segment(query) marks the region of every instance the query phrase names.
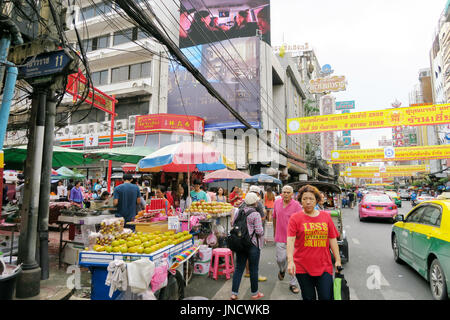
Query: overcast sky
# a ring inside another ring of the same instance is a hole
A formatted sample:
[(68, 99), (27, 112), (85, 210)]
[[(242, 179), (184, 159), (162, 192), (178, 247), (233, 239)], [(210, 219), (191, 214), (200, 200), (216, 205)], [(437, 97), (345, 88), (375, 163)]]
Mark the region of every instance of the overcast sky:
[[(330, 64), (337, 75), (345, 75), (348, 82), (347, 91), (334, 94), (338, 101), (349, 100), (356, 100), (356, 111), (379, 110), (390, 108), (393, 101), (397, 99), (402, 102), (402, 106), (408, 106), (410, 92), (418, 82), (419, 69), (430, 67), (429, 54), (437, 27), (439, 18), (448, 0), (272, 0), (272, 45), (280, 45), (284, 39), (287, 44), (301, 44), (308, 42), (314, 49), (320, 65)], [(391, 136), (390, 129), (352, 131), (352, 136), (361, 142), (362, 148), (376, 148), (378, 139), (383, 135)]]

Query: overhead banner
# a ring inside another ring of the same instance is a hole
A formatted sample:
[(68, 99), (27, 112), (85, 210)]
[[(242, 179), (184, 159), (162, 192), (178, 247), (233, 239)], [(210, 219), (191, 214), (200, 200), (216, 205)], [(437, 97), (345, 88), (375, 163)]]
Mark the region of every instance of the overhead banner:
[(380, 178), (401, 177), (407, 177), (414, 176), (417, 172), (408, 171), (406, 172), (377, 172), (369, 173), (371, 172), (362, 173), (364, 172), (358, 173), (342, 172), (341, 171), (340, 176), (344, 177), (353, 178)]
[(446, 159), (450, 158), (450, 145), (439, 145), (435, 146), (404, 147), (394, 148), (363, 149), (357, 150), (333, 150), (330, 163), (334, 164), (337, 163), (345, 163), (383, 161), (400, 161), (421, 160), (442, 159)]
[(364, 166), (356, 167), (358, 166), (347, 167), (344, 172), (349, 173), (367, 173), (384, 172), (388, 173), (399, 172), (430, 172), (430, 165), (404, 165), (402, 166), (387, 166), (383, 167), (373, 166)]
[(450, 104), (443, 104), (439, 105), (420, 106), (392, 109), (376, 111), (359, 112), (342, 114), (323, 115), (310, 117), (287, 119), (288, 136), (289, 135), (326, 132), (331, 131), (372, 129), (405, 126), (413, 126), (438, 125), (450, 123)]

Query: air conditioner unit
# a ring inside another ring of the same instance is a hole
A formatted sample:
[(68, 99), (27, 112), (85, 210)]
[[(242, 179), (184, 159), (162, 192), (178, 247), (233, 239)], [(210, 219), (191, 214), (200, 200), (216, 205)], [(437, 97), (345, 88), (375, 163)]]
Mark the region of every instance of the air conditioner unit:
[(134, 130), (135, 128), (136, 116), (129, 116), (129, 128), (130, 130)]
[(107, 133), (110, 132), (110, 121), (106, 121), (99, 124), (99, 132), (103, 133)]
[(73, 134), (78, 136), (79, 135), (85, 134), (87, 130), (87, 125), (76, 125), (74, 129)]
[(87, 134), (94, 134), (98, 131), (96, 130), (97, 128), (97, 124), (91, 123), (93, 124), (89, 124), (87, 127)]
[(129, 129), (128, 128), (128, 120), (117, 120), (115, 123), (115, 127), (114, 129), (118, 131), (123, 130)]

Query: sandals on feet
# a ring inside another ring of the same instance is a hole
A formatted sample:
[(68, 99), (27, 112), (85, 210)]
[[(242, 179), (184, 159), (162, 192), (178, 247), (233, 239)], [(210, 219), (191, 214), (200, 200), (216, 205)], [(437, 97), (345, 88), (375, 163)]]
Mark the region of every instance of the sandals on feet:
[(238, 296), (236, 295), (231, 295), (230, 300), (238, 300)]
[(298, 287), (294, 285), (290, 285), (290, 286), (289, 288), (292, 293), (297, 294), (298, 294), (300, 290), (299, 289)]
[(256, 300), (260, 299), (264, 297), (264, 294), (260, 292), (258, 292), (258, 294), (251, 297), (252, 300)]
[(285, 272), (281, 272), (281, 270), (278, 274), (278, 278), (281, 282), (283, 280), (285, 276)]

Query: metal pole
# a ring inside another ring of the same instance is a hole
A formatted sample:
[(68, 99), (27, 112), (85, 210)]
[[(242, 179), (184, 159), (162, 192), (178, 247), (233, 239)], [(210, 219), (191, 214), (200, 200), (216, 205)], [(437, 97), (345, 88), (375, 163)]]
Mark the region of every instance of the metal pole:
[(31, 129), (33, 133), (29, 140), (25, 173), (26, 175), (24, 195), (24, 201), (21, 214), (22, 225), (20, 233), (19, 248), (19, 263), (23, 263), (23, 271), (17, 278), (16, 298), (27, 298), (37, 296), (40, 292), (40, 284), (41, 270), (36, 261), (36, 251), (39, 201), (41, 172), (42, 162), (44, 135), (46, 97), (47, 93), (46, 89), (39, 89), (33, 95), (32, 107), (34, 116), (32, 116), (35, 120), (31, 121)]
[(15, 87), (18, 74), (18, 70), (16, 67), (8, 66), (6, 70), (6, 75), (5, 86), (1, 108), (0, 113), (0, 150), (4, 149), (3, 148), (6, 132), (12, 101), (14, 97)]
[(5, 65), (2, 63), (7, 61), (7, 57), (10, 45), (10, 39), (9, 35), (7, 35), (0, 40), (0, 63), (1, 61), (0, 65), (0, 89), (3, 85), (3, 83), (5, 71)]
[(45, 280), (49, 278), (49, 267), (48, 244), (48, 223), (50, 195), (51, 177), (54, 137), (54, 132), (56, 112), (56, 106), (55, 93), (52, 89), (48, 94), (46, 106), (44, 142), (43, 148), (42, 169), (42, 173), (39, 198), (38, 223), (39, 243), (40, 241), (39, 251), (41, 274), (41, 280)]

